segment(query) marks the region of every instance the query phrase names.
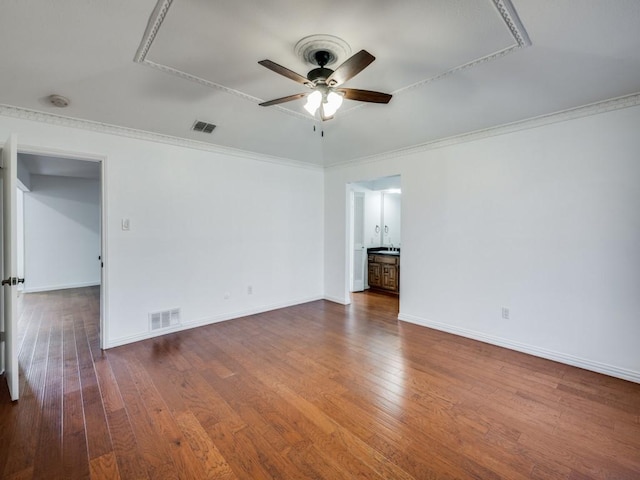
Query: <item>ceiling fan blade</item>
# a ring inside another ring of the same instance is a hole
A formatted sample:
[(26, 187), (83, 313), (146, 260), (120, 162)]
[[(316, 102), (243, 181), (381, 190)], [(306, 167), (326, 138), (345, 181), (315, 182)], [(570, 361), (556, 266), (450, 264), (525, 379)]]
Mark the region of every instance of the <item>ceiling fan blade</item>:
[(359, 73), (371, 63), (375, 60), (375, 57), (366, 51), (362, 50), (352, 56), (339, 66), (327, 79), (326, 83), (331, 86), (339, 85), (347, 81)]
[(377, 103), (388, 103), (393, 95), (380, 92), (373, 91), (348, 88), (339, 88), (335, 91), (342, 93), (346, 99), (364, 102)]
[(291, 95), (268, 101), (260, 103), (259, 105), (265, 107), (279, 104), (295, 100), (306, 97), (310, 92), (308, 93), (303, 93)]
[(308, 79), (304, 77), (289, 69), (269, 60), (262, 60), (257, 63), (271, 70), (292, 80), (305, 85), (310, 83)]

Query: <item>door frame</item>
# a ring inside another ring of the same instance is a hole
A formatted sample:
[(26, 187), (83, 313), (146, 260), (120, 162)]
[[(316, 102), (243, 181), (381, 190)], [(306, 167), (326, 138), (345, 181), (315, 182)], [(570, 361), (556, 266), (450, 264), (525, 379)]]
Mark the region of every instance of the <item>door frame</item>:
[[(351, 282), (353, 265), (353, 261), (352, 257), (353, 253), (353, 192), (359, 191), (358, 184), (370, 183), (379, 180), (383, 180), (390, 177), (396, 177), (403, 178), (401, 173), (379, 176), (368, 180), (362, 180), (346, 181), (345, 186), (345, 227), (344, 250), (345, 254), (344, 283), (344, 291), (345, 305), (351, 304)], [(402, 231), (404, 223), (402, 220), (402, 198), (401, 196), (400, 211), (401, 218), (400, 223), (400, 234), (402, 239)], [(367, 278), (367, 269), (365, 266), (365, 291), (368, 283)], [(365, 203), (365, 217), (366, 215), (366, 201)], [(381, 195), (381, 202), (384, 200)]]
[[(350, 220), (350, 227), (351, 231), (350, 240), (350, 262), (349, 289), (350, 293), (355, 292), (361, 292), (365, 290), (367, 285), (366, 264), (366, 253), (364, 236), (365, 192), (352, 188), (350, 198), (350, 209), (352, 213)], [(356, 254), (356, 244), (355, 240), (356, 234), (356, 195), (362, 195), (362, 210), (361, 214), (362, 220), (362, 233), (361, 231), (362, 243), (361, 247)], [(356, 289), (355, 282), (356, 273), (355, 269), (356, 259), (356, 255), (360, 255), (362, 258), (362, 289)]]
[(108, 276), (107, 274), (108, 264), (105, 260), (107, 249), (107, 209), (108, 205), (107, 198), (106, 178), (107, 166), (107, 156), (93, 153), (88, 153), (37, 146), (26, 145), (18, 143), (18, 154), (29, 154), (70, 159), (100, 163), (100, 180), (99, 184), (100, 190), (100, 261), (102, 266), (100, 280), (100, 326), (99, 330), (100, 340), (100, 348), (104, 350), (107, 342), (109, 325), (108, 318)]

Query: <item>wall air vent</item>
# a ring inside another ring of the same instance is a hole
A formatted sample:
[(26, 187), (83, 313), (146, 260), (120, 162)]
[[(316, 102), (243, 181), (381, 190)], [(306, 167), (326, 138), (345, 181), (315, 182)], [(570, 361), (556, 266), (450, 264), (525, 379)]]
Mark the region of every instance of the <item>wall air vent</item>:
[(196, 120), (192, 127), (192, 130), (195, 131), (209, 134), (213, 132), (213, 131), (216, 127), (216, 125), (202, 121), (200, 121)]
[(158, 312), (150, 313), (149, 316), (149, 320), (150, 330), (154, 331), (155, 330), (164, 329), (175, 326), (180, 325), (180, 309), (177, 308), (175, 309)]

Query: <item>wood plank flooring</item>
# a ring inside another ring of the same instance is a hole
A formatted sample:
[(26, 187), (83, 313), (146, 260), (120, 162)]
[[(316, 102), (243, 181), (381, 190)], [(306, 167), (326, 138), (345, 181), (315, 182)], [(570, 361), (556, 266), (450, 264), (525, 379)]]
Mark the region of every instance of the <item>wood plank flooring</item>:
[(0, 477), (4, 479), (350, 479), (640, 479), (640, 385), (627, 382), (398, 321), (398, 298), (377, 294), (356, 294), (350, 307), (319, 301), (152, 339), (102, 352), (99, 347), (98, 319), (99, 297), (97, 287), (22, 295), (20, 329), (21, 400), (11, 404), (3, 377), (0, 389)]

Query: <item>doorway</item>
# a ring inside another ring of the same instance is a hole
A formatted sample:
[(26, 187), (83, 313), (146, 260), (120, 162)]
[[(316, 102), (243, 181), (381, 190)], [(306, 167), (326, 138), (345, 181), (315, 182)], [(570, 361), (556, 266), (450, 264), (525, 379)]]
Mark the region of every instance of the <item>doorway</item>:
[(104, 158), (40, 150), (32, 148), (18, 148), (18, 271), (22, 273), (25, 280), (20, 293), (24, 295), (88, 288), (99, 292), (100, 318), (97, 328), (102, 348), (105, 341), (105, 278), (103, 265), (104, 235)]
[[(385, 293), (400, 295), (401, 230), (401, 175), (395, 175), (371, 180), (354, 182), (347, 185), (348, 216), (347, 241), (348, 248), (347, 263), (348, 280), (347, 297), (356, 292), (377, 291)], [(370, 278), (371, 272), (377, 272), (376, 267), (369, 263), (369, 258), (379, 252), (383, 262), (382, 268), (386, 275), (379, 278)], [(386, 258), (387, 254), (393, 258)]]

